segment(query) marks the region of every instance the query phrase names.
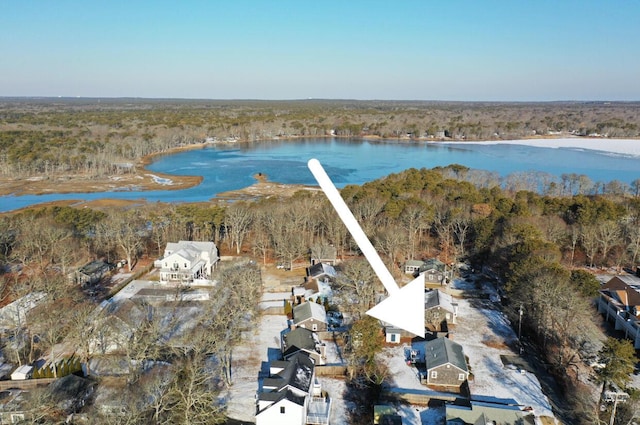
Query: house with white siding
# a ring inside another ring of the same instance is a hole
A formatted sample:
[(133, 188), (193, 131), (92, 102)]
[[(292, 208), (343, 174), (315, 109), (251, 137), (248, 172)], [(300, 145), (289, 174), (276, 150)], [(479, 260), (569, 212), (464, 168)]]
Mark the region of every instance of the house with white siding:
[(212, 273), (219, 260), (218, 250), (216, 246), (213, 242), (190, 241), (180, 241), (176, 243), (168, 243), (164, 252), (164, 256), (153, 264), (160, 269), (160, 283), (171, 283), (189, 286), (194, 285), (210, 285)]

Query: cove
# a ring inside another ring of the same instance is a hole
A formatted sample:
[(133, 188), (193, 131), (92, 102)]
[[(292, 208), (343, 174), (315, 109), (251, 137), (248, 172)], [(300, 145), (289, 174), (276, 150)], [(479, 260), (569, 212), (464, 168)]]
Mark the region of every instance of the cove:
[(269, 141), (249, 144), (211, 145), (201, 149), (184, 151), (159, 157), (146, 168), (151, 172), (160, 172), (176, 175), (203, 175), (202, 184), (188, 189), (173, 191), (113, 191), (92, 193), (0, 196), (0, 212), (8, 211), (40, 203), (61, 200), (121, 199), (172, 202), (201, 202), (213, 198), (219, 193), (246, 187), (254, 183), (253, 174), (265, 173), (271, 181), (288, 184), (315, 185), (315, 180), (307, 168), (307, 159), (318, 158), (338, 188), (350, 184), (360, 184), (410, 168), (428, 168), (458, 164), (474, 169), (492, 171), (503, 177), (513, 173), (534, 171), (548, 173), (558, 178), (564, 173), (586, 174), (593, 182), (606, 182), (618, 180), (628, 184), (640, 177), (640, 157), (573, 148), (547, 148), (514, 144), (507, 142), (487, 145), (467, 143), (448, 144), (444, 142), (433, 143), (421, 142), (373, 141), (358, 139), (341, 139), (309, 138), (305, 139)]

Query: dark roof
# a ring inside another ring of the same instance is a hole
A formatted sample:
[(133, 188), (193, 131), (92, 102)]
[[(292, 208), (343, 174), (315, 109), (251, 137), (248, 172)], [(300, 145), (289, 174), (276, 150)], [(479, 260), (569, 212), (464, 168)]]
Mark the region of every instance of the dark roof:
[(379, 425), (402, 425), (402, 417), (394, 414), (395, 415), (384, 415), (380, 417), (379, 421)]
[(317, 278), (326, 275), (333, 277), (335, 277), (335, 269), (330, 265), (320, 262), (310, 266), (307, 270), (308, 276), (312, 278)]
[(420, 265), (419, 272), (421, 273), (425, 271), (434, 269), (438, 271), (443, 272), (445, 271), (445, 264), (437, 259), (435, 258), (430, 258), (432, 259), (425, 260), (422, 265), (421, 267)]
[(452, 296), (437, 289), (436, 290), (426, 291), (425, 294), (425, 310), (427, 310), (436, 307), (441, 307), (450, 312), (454, 312), (452, 304)]
[(425, 361), (427, 369), (428, 370), (450, 363), (454, 366), (466, 372), (468, 370), (462, 346), (454, 342), (448, 338), (436, 338), (436, 339), (425, 342)]
[(111, 270), (111, 265), (101, 260), (95, 260), (81, 267), (78, 271), (83, 274), (88, 275), (92, 275), (99, 272), (103, 272)]
[(302, 350), (313, 352), (319, 352), (317, 346), (320, 342), (316, 334), (311, 330), (304, 328), (297, 328), (293, 330), (285, 329), (282, 333), (282, 350), (285, 356), (291, 353)]
[(305, 397), (296, 395), (295, 393), (290, 390), (285, 391), (271, 392), (263, 392), (258, 395), (259, 400), (270, 401), (274, 403), (268, 407), (270, 407), (274, 405), (281, 400), (286, 399), (303, 407), (305, 401)]
[(276, 362), (272, 362), (272, 365), (284, 366), (284, 369), (268, 378), (263, 379), (263, 386), (273, 386), (278, 391), (288, 386), (298, 389), (306, 393), (309, 393), (312, 382), (314, 367), (314, 362), (309, 356), (303, 353), (297, 353), (286, 361)]

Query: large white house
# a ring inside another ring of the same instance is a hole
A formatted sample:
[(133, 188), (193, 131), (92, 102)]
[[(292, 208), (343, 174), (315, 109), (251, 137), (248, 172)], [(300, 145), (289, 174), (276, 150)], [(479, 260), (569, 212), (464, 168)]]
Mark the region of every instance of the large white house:
[(176, 243), (168, 243), (165, 249), (163, 257), (155, 262), (155, 266), (160, 269), (160, 283), (177, 283), (185, 285), (198, 284), (210, 284), (210, 280), (212, 272), (219, 260), (218, 250), (216, 245), (212, 242), (188, 241), (180, 241)]

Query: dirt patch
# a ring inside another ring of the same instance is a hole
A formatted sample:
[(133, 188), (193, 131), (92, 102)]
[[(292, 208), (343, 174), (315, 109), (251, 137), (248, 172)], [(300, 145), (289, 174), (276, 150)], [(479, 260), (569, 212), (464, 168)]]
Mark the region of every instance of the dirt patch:
[(502, 340), (492, 336), (488, 337), (481, 341), (485, 345), (492, 348), (503, 349), (509, 349), (510, 347)]
[(101, 192), (119, 190), (133, 190), (137, 191), (158, 190), (176, 190), (185, 189), (199, 184), (203, 178), (199, 176), (176, 176), (159, 173), (151, 173), (146, 170), (141, 170), (136, 173), (98, 177), (80, 174), (42, 177), (38, 179), (26, 179), (0, 178), (0, 196), (13, 194), (18, 195), (36, 195), (54, 193), (78, 193)]

